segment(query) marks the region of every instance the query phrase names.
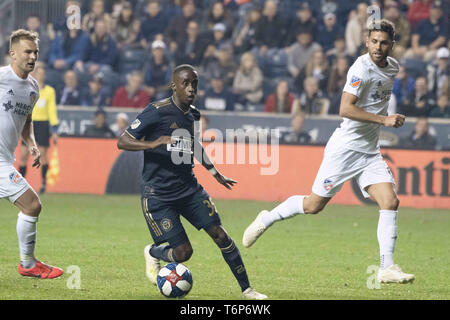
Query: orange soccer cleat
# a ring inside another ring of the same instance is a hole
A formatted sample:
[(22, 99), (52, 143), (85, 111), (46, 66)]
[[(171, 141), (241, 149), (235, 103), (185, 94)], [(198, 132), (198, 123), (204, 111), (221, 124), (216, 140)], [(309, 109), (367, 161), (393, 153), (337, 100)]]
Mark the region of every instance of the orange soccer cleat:
[(52, 279), (60, 276), (63, 274), (63, 270), (57, 267), (51, 266), (46, 264), (39, 261), (36, 261), (35, 267), (27, 269), (25, 268), (20, 264), (19, 263), (18, 270), (19, 274), (23, 276), (34, 277), (45, 279)]

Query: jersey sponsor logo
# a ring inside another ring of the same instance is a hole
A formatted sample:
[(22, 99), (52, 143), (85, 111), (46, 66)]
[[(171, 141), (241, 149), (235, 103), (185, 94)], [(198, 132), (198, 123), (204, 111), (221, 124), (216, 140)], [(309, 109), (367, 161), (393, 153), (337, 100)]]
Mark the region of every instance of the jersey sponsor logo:
[(350, 83), (352, 87), (356, 88), (360, 86), (361, 82), (361, 78), (354, 76), (352, 76)]
[(323, 183), (323, 185), (324, 189), (328, 191), (332, 189), (334, 185), (332, 181), (333, 180), (327, 179), (325, 179)]
[(12, 172), (9, 176), (10, 181), (14, 183), (19, 183), (21, 179), (21, 176), (16, 172)]
[(133, 130), (137, 128), (138, 128), (141, 123), (142, 122), (138, 119), (136, 119), (131, 125), (131, 127)]
[(14, 95), (14, 93), (12, 89), (10, 89), (7, 93), (7, 94), (12, 95)]
[(171, 137), (175, 140), (175, 142), (171, 144), (167, 144), (167, 151), (175, 152), (179, 152), (192, 154), (193, 153), (192, 148), (192, 140), (184, 137), (179, 137), (173, 136), (175, 137)]

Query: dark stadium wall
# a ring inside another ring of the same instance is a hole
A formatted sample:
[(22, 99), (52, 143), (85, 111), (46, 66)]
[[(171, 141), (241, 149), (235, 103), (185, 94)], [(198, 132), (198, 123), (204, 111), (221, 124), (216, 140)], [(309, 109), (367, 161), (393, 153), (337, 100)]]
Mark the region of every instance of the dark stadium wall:
[[(206, 148), (218, 162), (216, 166), (223, 174), (238, 181), (238, 183), (231, 192), (219, 184), (201, 165), (197, 164), (194, 169), (197, 178), (213, 198), (226, 199), (248, 199), (266, 201), (280, 201), (294, 194), (309, 194), (323, 155), (323, 146), (297, 146), (279, 145), (279, 154), (279, 163), (272, 165), (275, 170), (273, 175), (261, 175), (262, 170), (267, 170), (270, 164), (262, 158), (257, 146), (245, 144), (212, 145), (204, 144)], [(90, 194), (125, 193), (138, 194), (140, 189), (140, 171), (142, 167), (142, 152), (122, 152), (117, 149), (115, 139), (62, 138), (58, 142), (59, 166), (60, 170), (54, 185), (48, 185), (47, 192), (66, 193), (86, 193)], [(398, 194), (403, 207), (450, 209), (449, 177), (450, 165), (450, 155), (448, 151), (427, 151), (386, 149), (382, 152), (397, 182)], [(346, 183), (340, 192), (333, 198), (332, 203), (358, 205), (371, 202), (364, 198), (355, 183)], [(27, 181), (38, 191), (40, 184), (40, 170), (32, 169), (30, 157)], [(249, 152), (258, 151), (257, 156), (249, 157)], [(274, 150), (268, 149), (267, 155), (275, 154)], [(231, 151), (233, 151), (233, 156), (229, 157)], [(52, 155), (52, 150), (48, 153)]]

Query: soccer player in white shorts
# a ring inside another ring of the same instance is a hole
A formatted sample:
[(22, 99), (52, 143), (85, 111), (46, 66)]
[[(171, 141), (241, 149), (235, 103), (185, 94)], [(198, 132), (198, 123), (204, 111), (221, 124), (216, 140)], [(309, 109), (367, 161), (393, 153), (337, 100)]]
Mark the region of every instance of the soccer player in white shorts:
[(14, 153), (21, 135), (33, 158), (33, 167), (40, 167), (40, 154), (35, 141), (31, 116), (34, 105), (39, 98), (39, 88), (37, 82), (29, 73), (33, 71), (38, 55), (38, 34), (20, 29), (11, 34), (10, 41), (10, 55), (12, 60), (11, 65), (0, 68), (0, 198), (6, 198), (20, 210), (17, 222), (17, 231), (19, 243), (20, 255), (19, 273), (24, 276), (43, 278), (57, 278), (64, 272), (59, 268), (48, 265), (37, 260), (34, 255), (36, 239), (36, 226), (41, 209), (41, 203), (39, 197), (17, 170), (13, 166), (15, 159)]
[(374, 198), (380, 208), (377, 234), (380, 250), (380, 267), (378, 273), (378, 281), (384, 283), (406, 283), (414, 280), (414, 275), (405, 273), (393, 262), (393, 256), (397, 234), (396, 220), (399, 203), (395, 189), (395, 182), (391, 173), (380, 152), (379, 143), (380, 126), (385, 126), (397, 128), (403, 125), (405, 117), (399, 114), (387, 115), (387, 109), (395, 77), (399, 70), (398, 61), (388, 56), (394, 44), (394, 26), (388, 20), (375, 20), (370, 26), (366, 42), (368, 53), (359, 57), (348, 71), (346, 84), (341, 99), (340, 111), (343, 121), (330, 138), (325, 149), (322, 163), (318, 172), (310, 195), (298, 195), (292, 196), (270, 211), (262, 210), (245, 231), (243, 237), (243, 246), (250, 247), (274, 222), (292, 217), (298, 214), (317, 214), (341, 188), (345, 181), (355, 178), (365, 196)]

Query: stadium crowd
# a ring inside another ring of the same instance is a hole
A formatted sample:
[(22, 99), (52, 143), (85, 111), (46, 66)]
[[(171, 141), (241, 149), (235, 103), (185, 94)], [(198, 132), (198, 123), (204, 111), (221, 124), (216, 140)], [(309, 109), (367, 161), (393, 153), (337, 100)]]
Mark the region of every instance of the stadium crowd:
[(260, 111), (295, 114), (298, 110), (308, 115), (338, 114), (340, 98), (348, 69), (357, 57), (366, 52), (365, 41), (369, 5), (377, 5), (383, 17), (391, 21), (396, 25), (396, 44), (392, 55), (401, 62), (401, 69), (396, 79), (389, 107), (391, 112), (398, 112), (408, 116), (450, 118), (449, 93), (449, 70), (448, 1), (436, 0), (386, 0), (382, 1), (292, 0), (281, 1), (269, 0), (140, 0), (122, 1), (87, 0), (83, 1), (67, 1), (66, 7), (79, 6), (82, 12), (81, 29), (67, 29), (67, 15), (58, 17), (48, 26), (41, 25), (39, 15), (30, 15), (23, 27), (40, 33), (40, 60), (46, 64), (47, 83), (55, 88), (57, 103), (61, 105), (77, 105), (101, 108), (105, 106), (143, 108), (150, 102), (160, 99), (170, 94), (168, 84), (173, 66), (185, 63), (193, 65), (199, 70), (199, 93), (196, 104), (201, 109), (229, 111)]

